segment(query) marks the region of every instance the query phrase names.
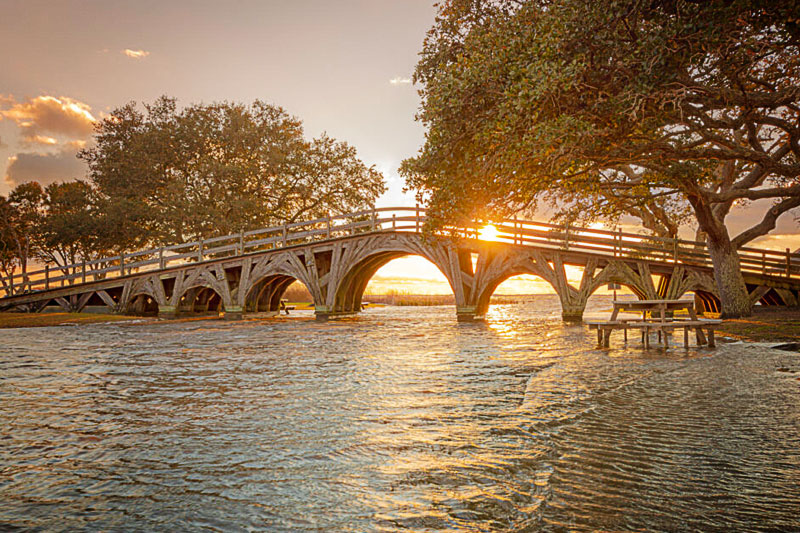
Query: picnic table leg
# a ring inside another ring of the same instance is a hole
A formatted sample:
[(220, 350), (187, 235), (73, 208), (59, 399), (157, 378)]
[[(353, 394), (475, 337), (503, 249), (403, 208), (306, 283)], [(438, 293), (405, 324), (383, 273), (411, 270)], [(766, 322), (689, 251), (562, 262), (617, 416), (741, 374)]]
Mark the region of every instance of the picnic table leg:
[(650, 345), (649, 340), (649, 330), (648, 326), (643, 328), (644, 340), (644, 345), (646, 349), (649, 349)]
[(606, 348), (608, 348), (610, 343), (610, 336), (612, 329), (610, 328), (605, 329), (603, 345)]
[(603, 334), (602, 329), (599, 325), (597, 328), (597, 336), (598, 346), (602, 346), (603, 340)]
[(624, 336), (624, 340), (627, 345), (628, 338), (627, 331), (627, 323), (624, 323), (623, 328)]
[(696, 326), (696, 338), (698, 346), (703, 345), (707, 343), (706, 338), (702, 330), (702, 326), (698, 326), (697, 328)]
[(691, 328), (685, 327), (684, 328), (684, 347), (688, 349), (689, 345), (689, 329)]
[(663, 340), (664, 338), (663, 346), (666, 351), (669, 347), (669, 340), (668, 333), (666, 330), (662, 330), (663, 334)]
[(715, 337), (714, 328), (709, 326), (708, 331), (708, 347), (713, 348), (715, 348)]

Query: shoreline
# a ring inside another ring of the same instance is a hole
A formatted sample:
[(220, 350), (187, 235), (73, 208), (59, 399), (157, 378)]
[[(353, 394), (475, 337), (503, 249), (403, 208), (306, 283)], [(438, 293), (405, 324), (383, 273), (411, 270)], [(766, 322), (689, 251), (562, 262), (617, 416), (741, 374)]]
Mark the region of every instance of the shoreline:
[[(761, 308), (757, 307), (751, 317), (740, 319), (727, 319), (717, 329), (719, 335), (737, 340), (756, 342), (800, 342), (800, 307), (788, 308)], [(140, 321), (145, 322), (164, 321), (156, 317), (99, 313), (81, 313), (49, 312), (36, 314), (3, 312), (0, 315), (0, 329), (12, 329), (42, 327)], [(372, 307), (395, 306), (445, 305), (433, 298), (425, 302), (417, 301), (410, 303), (406, 300), (400, 303), (370, 302)], [(190, 321), (214, 318), (213, 314), (205, 315), (180, 317), (169, 321)], [(289, 302), (299, 310), (313, 309), (310, 304), (299, 302)], [(516, 303), (518, 296), (506, 300), (492, 303)]]

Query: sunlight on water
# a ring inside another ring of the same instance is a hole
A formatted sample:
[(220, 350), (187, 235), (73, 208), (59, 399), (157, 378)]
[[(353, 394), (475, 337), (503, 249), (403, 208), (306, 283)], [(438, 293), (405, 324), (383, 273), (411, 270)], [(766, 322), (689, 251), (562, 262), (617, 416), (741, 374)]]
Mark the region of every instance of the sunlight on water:
[[(318, 324), (308, 312), (266, 320), (115, 324), (5, 331), (1, 363), (0, 529), (61, 531), (88, 530), (137, 531), (193, 530), (346, 531), (661, 531), (800, 530), (800, 357), (762, 345), (724, 344), (717, 349), (643, 350), (637, 343), (612, 342), (612, 350), (596, 350), (594, 335), (583, 327), (561, 324), (557, 296), (541, 296), (519, 304), (492, 306), (485, 323), (458, 324), (450, 307), (368, 309), (359, 318)], [(589, 314), (606, 312), (608, 297), (591, 300)]]

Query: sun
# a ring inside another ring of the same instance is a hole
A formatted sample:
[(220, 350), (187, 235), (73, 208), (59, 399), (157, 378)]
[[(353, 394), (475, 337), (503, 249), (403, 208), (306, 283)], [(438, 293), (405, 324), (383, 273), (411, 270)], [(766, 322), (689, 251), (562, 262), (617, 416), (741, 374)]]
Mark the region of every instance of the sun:
[(491, 241), (499, 241), (500, 231), (492, 224), (488, 224), (479, 229), (478, 234), (480, 240)]

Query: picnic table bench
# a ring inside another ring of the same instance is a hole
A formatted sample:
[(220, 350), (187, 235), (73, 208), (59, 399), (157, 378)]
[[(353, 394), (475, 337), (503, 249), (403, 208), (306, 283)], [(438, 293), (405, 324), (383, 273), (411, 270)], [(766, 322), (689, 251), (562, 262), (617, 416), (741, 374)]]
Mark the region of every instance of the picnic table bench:
[(288, 301), (287, 299), (281, 299), (280, 302), (280, 310), (285, 311), (285, 314), (288, 315), (290, 310), (295, 310), (297, 306), (291, 306), (287, 305)]
[[(609, 347), (611, 331), (622, 329), (626, 342), (628, 329), (640, 330), (643, 344), (648, 349), (651, 342), (649, 336), (651, 332), (657, 332), (659, 344), (663, 340), (664, 348), (668, 347), (669, 339), (667, 334), (671, 334), (675, 329), (684, 329), (684, 346), (689, 347), (689, 331), (694, 330), (696, 335), (697, 345), (707, 345), (715, 348), (715, 341), (714, 328), (720, 324), (722, 320), (699, 319), (696, 314), (693, 300), (614, 300), (611, 318), (607, 321), (588, 321), (589, 328), (597, 330), (598, 346)], [(641, 311), (643, 317), (635, 319), (618, 318), (620, 311)], [(667, 317), (667, 312), (673, 312), (679, 310), (687, 310), (689, 319), (676, 319)]]

